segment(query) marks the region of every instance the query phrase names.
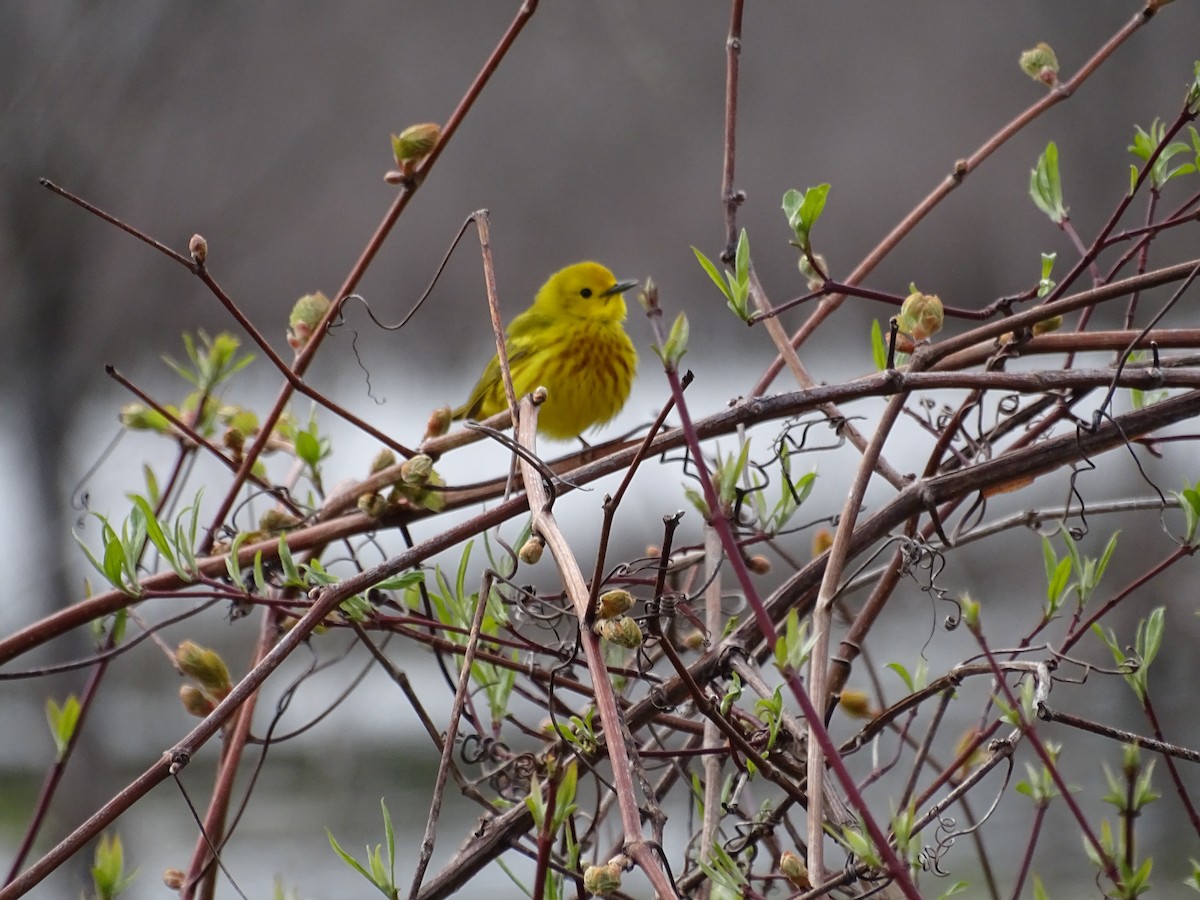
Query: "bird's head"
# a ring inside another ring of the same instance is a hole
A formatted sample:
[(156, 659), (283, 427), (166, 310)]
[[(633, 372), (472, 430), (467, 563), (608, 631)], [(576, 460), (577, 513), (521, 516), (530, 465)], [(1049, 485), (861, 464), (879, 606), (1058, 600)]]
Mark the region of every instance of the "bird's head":
[(623, 293), (636, 285), (637, 281), (618, 281), (609, 269), (595, 262), (581, 262), (567, 267), (554, 274), (543, 286), (537, 296), (537, 304), (551, 307), (555, 311), (575, 318), (619, 322), (626, 318), (626, 306)]

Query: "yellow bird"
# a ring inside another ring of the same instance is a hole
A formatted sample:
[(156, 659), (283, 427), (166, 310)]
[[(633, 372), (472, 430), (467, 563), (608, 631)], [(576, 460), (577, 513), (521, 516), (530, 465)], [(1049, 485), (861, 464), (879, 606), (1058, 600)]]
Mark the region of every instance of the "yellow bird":
[[(540, 288), (532, 305), (512, 320), (506, 331), (506, 348), (514, 389), (518, 399), (541, 385), (548, 390), (548, 398), (539, 410), (538, 431), (551, 439), (568, 440), (611, 420), (623, 407), (629, 395), (637, 361), (637, 353), (623, 326), (628, 311), (622, 294), (636, 285), (637, 281), (617, 281), (610, 270), (595, 262), (580, 262), (558, 271)], [(494, 355), (465, 403), (452, 412), (453, 419), (484, 419), (508, 408), (498, 360)]]

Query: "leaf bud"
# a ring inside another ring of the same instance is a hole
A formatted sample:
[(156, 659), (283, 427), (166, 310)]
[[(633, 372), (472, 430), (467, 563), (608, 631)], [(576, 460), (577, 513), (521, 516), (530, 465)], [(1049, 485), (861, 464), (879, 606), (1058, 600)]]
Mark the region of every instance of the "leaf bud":
[(962, 611), (962, 620), (967, 627), (972, 633), (977, 635), (980, 633), (981, 605), (979, 601), (975, 600), (965, 593), (959, 600)]
[(387, 501), (385, 497), (377, 492), (366, 492), (358, 497), (356, 504), (359, 511), (370, 518), (376, 519), (382, 516), (387, 508)]
[(189, 640), (184, 640), (178, 647), (175, 653), (175, 664), (182, 673), (194, 679), (211, 698), (223, 699), (233, 687), (226, 665), (215, 651), (200, 646)]
[(169, 868), (164, 871), (162, 878), (164, 884), (167, 888), (177, 891), (183, 887), (186, 881), (186, 873), (177, 868)]
[(328, 298), (321, 292), (304, 295), (296, 301), (290, 314), (287, 338), (289, 346), (295, 351), (299, 352), (308, 344), (316, 327), (324, 317), (331, 304)]
[(694, 629), (684, 637), (682, 642), (684, 647), (689, 650), (696, 651), (700, 651), (706, 648), (708, 643), (704, 633), (698, 629)]
[(626, 616), (618, 616), (615, 618), (598, 620), (594, 626), (595, 631), (601, 638), (619, 646), (629, 649), (635, 649), (640, 646), (643, 640), (643, 634), (636, 621)]
[(274, 535), (282, 533), (301, 524), (301, 520), (295, 516), (277, 509), (272, 509), (264, 512), (258, 521), (258, 530)]
[(838, 701), (839, 706), (852, 718), (861, 719), (872, 719), (875, 714), (870, 705), (869, 698), (866, 692), (858, 690), (843, 690)]
[(925, 341), (942, 328), (944, 317), (943, 303), (937, 295), (922, 294), (914, 285), (910, 285), (911, 292), (905, 300), (897, 317), (897, 323), (900, 330), (918, 342)]
[(413, 166), (428, 155), (436, 145), (441, 133), (440, 126), (435, 123), (423, 123), (407, 127), (398, 135), (392, 135), (392, 147), (395, 160), (402, 168)]
[(383, 448), (377, 454), (370, 464), (369, 474), (373, 475), (396, 464), (396, 460), (395, 453), (391, 449)]
[(207, 255), (207, 241), (201, 234), (194, 234), (189, 241), (189, 252), (194, 263), (198, 266), (204, 266)]
[(543, 554), (545, 546), (544, 540), (539, 535), (532, 535), (521, 547), (518, 554), (520, 561), (528, 565), (536, 565), (540, 560)]
[(769, 559), (763, 555), (760, 554), (751, 556), (746, 559), (747, 568), (753, 573), (759, 575), (763, 575), (771, 572), (771, 565)]
[(423, 485), (428, 482), (433, 471), (433, 462), (431, 457), (425, 454), (417, 454), (403, 463), (401, 467), (401, 480), (407, 485)]
[(235, 460), (241, 460), (244, 448), (245, 436), (240, 429), (233, 427), (228, 427), (223, 436), (223, 443), (225, 447), (231, 451)]
[(820, 254), (814, 253), (813, 257), (820, 268), (820, 272), (814, 267), (807, 254), (802, 253), (799, 258), (798, 265), (799, 272), (806, 281), (806, 286), (809, 291), (818, 291), (825, 285), (825, 280), (820, 273), (829, 271), (824, 257)]
[(433, 411), (428, 419), (424, 436), (426, 440), (444, 435), (448, 432), (452, 421), (452, 409), (448, 406), (443, 406)]
[(600, 595), (597, 602), (597, 619), (611, 619), (624, 613), (633, 606), (634, 599), (628, 591), (621, 589), (614, 589)]
[(179, 690), (179, 696), (184, 709), (191, 715), (202, 719), (207, 717), (216, 707), (216, 703), (198, 687), (190, 683), (182, 685)]
[(1023, 52), (1020, 56), (1019, 63), (1022, 70), (1030, 77), (1051, 87), (1056, 86), (1058, 81), (1057, 76), (1059, 65), (1055, 52), (1050, 45), (1044, 42), (1039, 42), (1036, 46)]
[(779, 870), (791, 887), (797, 890), (806, 891), (812, 888), (808, 871), (804, 862), (797, 854), (789, 850), (783, 852), (780, 857)]
[(818, 557), (828, 550), (833, 545), (833, 536), (830, 530), (825, 528), (821, 528), (816, 531), (812, 540), (812, 555), (814, 558)]
[(1050, 333), (1058, 330), (1062, 325), (1064, 320), (1060, 314), (1046, 319), (1040, 320), (1032, 325), (1032, 333), (1036, 336)]
[(585, 870), (583, 880), (585, 891), (600, 897), (606, 897), (619, 890), (620, 890), (622, 869), (610, 863), (603, 866), (590, 865)]
[(164, 433), (170, 429), (170, 422), (160, 413), (140, 403), (129, 403), (122, 407), (119, 414), (119, 420), (122, 427), (134, 431), (154, 431), (160, 433)]

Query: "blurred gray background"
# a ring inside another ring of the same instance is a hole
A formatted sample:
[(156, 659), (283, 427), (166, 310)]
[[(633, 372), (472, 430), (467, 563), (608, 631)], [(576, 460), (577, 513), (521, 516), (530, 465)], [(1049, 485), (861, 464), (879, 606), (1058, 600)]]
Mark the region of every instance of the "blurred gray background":
[[(77, 492), (87, 490), (91, 508), (116, 514), (163, 443), (129, 441), (96, 474), (86, 474), (116, 430), (116, 410), (130, 398), (102, 374), (109, 362), (167, 401), (184, 392), (159, 355), (181, 356), (180, 331), (236, 328), (205, 289), (181, 267), (38, 186), (44, 175), (181, 251), (194, 231), (208, 237), (210, 271), (283, 353), (287, 310), (299, 294), (335, 291), (391, 200), (389, 134), (418, 121), (444, 121), (511, 19), (517, 2), (355, 3), (7, 2), (0, 4), (0, 329), (6, 338), (0, 368), (0, 544), (15, 561), (0, 619), (5, 634), (79, 596), (86, 566), (68, 533), (80, 521)], [(737, 324), (694, 261), (689, 244), (716, 258), (724, 240), (720, 190), (727, 2), (543, 2), (359, 287), (379, 317), (396, 321), (422, 292), (461, 222), (475, 209), (489, 208), (501, 301), (509, 315), (524, 306), (548, 272), (580, 258), (598, 258), (623, 276), (656, 279), (666, 308), (691, 314), (695, 412), (711, 412), (752, 385), (772, 355), (764, 334)], [(743, 38), (737, 182), (760, 276), (776, 303), (802, 292), (778, 201), (787, 188), (833, 183), (815, 240), (836, 275), (843, 275), (962, 157), (1045, 91), (1017, 69), (1018, 54), (1042, 39), (1054, 45), (1067, 77), (1137, 10), (1131, 2), (950, 1), (913, 4), (748, 3)], [(1071, 247), (1026, 197), (1027, 173), (1048, 140), (1058, 141), (1071, 217), (1087, 242), (1126, 189), (1132, 125), (1175, 116), (1200, 47), (1200, 7), (1185, 0), (1165, 9), (1072, 97), (1014, 138), (907, 239), (867, 283), (897, 293), (914, 281), (954, 305), (977, 307), (1036, 281), (1040, 252), (1058, 250), (1063, 273)], [(250, 896), (266, 896), (276, 873), (305, 897), (369, 895), (323, 848), (325, 824), (350, 848), (381, 840), (374, 799), (350, 810), (329, 802), (326, 787), (423, 811), (426, 795), (397, 787), (401, 772), (428, 778), (433, 760), (397, 761), (392, 720), (379, 732), (378, 764), (344, 769), (335, 733), (316, 738), (261, 785), (233, 864)], [(311, 381), (408, 444), (417, 442), (428, 409), (464, 398), (490, 348), (477, 243), (468, 236), (427, 304), (402, 333), (379, 333), (355, 306), (348, 313), (372, 395), (343, 329), (324, 346)], [(118, 681), (100, 709), (114, 717), (83, 750), (45, 833), (60, 836), (188, 727), (166, 689)], [(0, 703), (0, 859), (15, 845), (51, 748), (40, 719), (45, 696), (79, 689), (78, 676), (3, 684)], [(131, 897), (161, 896), (158, 873), (190, 853), (192, 827), (172, 787), (164, 786), (122, 830), (141, 875)], [(831, 381), (870, 369), (866, 327), (893, 310), (860, 303), (804, 353), (814, 376)], [(666, 397), (638, 310), (629, 327), (643, 353), (642, 375), (621, 425), (646, 420)], [(77, 895), (85, 873), (79, 866), (61, 873), (36, 896)], [(1125, 537), (1124, 552), (1164, 553), (1159, 531)], [(276, 380), (260, 360), (255, 398), (261, 407), (274, 396)], [(1114, 478), (1113, 495), (1145, 491), (1124, 466)], [(351, 726), (369, 734), (378, 713), (366, 704)], [(653, 520), (681, 503), (640, 500)], [(159, 717), (129, 712), (155, 708), (140, 688), (166, 699)], [(1186, 854), (1160, 863), (1177, 885)], [(32, 662), (81, 654), (84, 644), (30, 658)], [(198, 767), (191, 787), (202, 801), (208, 777)], [(845, 485), (824, 487), (831, 512)], [(302, 805), (316, 784), (325, 805)], [(1196, 246), (1194, 231), (1164, 246)], [(1166, 467), (1155, 472), (1171, 487), (1180, 479)], [(270, 809), (296, 792), (298, 807)], [(459, 840), (447, 825), (442, 851)], [(155, 672), (173, 678), (159, 653)]]

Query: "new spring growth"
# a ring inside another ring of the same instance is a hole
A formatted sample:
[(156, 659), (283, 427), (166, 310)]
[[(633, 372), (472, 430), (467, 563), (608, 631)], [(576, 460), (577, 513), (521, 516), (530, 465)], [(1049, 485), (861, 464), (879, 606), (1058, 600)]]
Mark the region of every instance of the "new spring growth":
[(1019, 62), (1021, 69), (1031, 78), (1052, 88), (1056, 86), (1058, 82), (1057, 74), (1059, 70), (1059, 64), (1055, 53), (1051, 46), (1044, 42), (1040, 42), (1034, 47), (1021, 53)]
[(910, 284), (910, 293), (905, 300), (897, 317), (897, 324), (901, 332), (909, 335), (918, 342), (927, 340), (941, 329), (944, 318), (944, 310), (940, 298), (936, 295), (924, 294), (917, 290), (915, 284)]
[(175, 664), (179, 671), (194, 680), (208, 697), (220, 701), (232, 690), (232, 683), (226, 666), (222, 659), (215, 651), (200, 646), (189, 640), (184, 640), (178, 647), (175, 653)]
[(803, 891), (810, 890), (812, 887), (808, 871), (804, 862), (794, 851), (788, 850), (781, 854), (779, 864), (779, 870), (792, 888)]
[(428, 482), (433, 471), (433, 462), (431, 457), (425, 454), (417, 454), (403, 463), (401, 467), (401, 480), (407, 485), (423, 486)]
[(264, 511), (258, 522), (258, 530), (271, 535), (278, 535), (298, 526), (302, 523), (301, 519), (289, 513), (276, 509)]
[[(357, 504), (359, 511), (371, 518), (379, 518), (386, 511), (387, 501), (379, 492), (372, 491), (363, 493), (358, 497)], [(370, 464), (369, 474), (374, 475), (396, 464), (396, 457), (394, 452), (387, 448), (382, 448)]]
[(392, 148), (396, 163), (403, 168), (407, 164), (416, 164), (431, 153), (440, 137), (440, 126), (435, 123), (422, 123), (407, 127), (398, 135), (392, 135)]
[(520, 561), (528, 565), (534, 565), (539, 562), (543, 554), (545, 546), (545, 541), (538, 535), (532, 535), (521, 547), (518, 554)]
[(610, 859), (607, 864), (600, 866), (593, 865), (586, 868), (584, 874), (584, 886), (585, 890), (597, 896), (606, 897), (619, 890), (621, 886), (621, 876), (625, 868), (629, 863), (628, 857), (621, 854)]
[(1046, 334), (1056, 331), (1063, 325), (1063, 318), (1060, 314), (1047, 319), (1041, 320), (1033, 324), (1032, 331), (1035, 336)]
[(449, 430), (452, 420), (452, 409), (448, 406), (443, 406), (433, 411), (428, 419), (423, 440), (429, 440), (446, 434)]
[(177, 891), (183, 887), (186, 881), (186, 873), (177, 868), (169, 868), (164, 871), (162, 880), (164, 885), (169, 889)]
[(400, 171), (388, 171), (383, 178), (388, 184), (402, 184), (411, 176), (416, 166), (431, 153), (440, 138), (440, 126), (435, 123), (424, 123), (410, 126), (397, 135), (393, 134), (391, 139), (394, 158)]
[(601, 594), (597, 601), (597, 618), (601, 620), (611, 619), (626, 612), (634, 604), (634, 599), (628, 591), (621, 589), (614, 589)]
[(207, 256), (207, 241), (201, 234), (194, 234), (189, 242), (189, 252), (194, 263), (199, 267), (204, 266)]
[(387, 501), (385, 497), (377, 492), (366, 492), (359, 496), (356, 502), (357, 509), (366, 516), (372, 519), (378, 519), (386, 512), (387, 506)]
[(168, 432), (171, 426), (169, 421), (162, 414), (137, 402), (123, 405), (119, 414), (119, 420), (122, 427), (134, 431), (151, 431), (162, 433)]
[(981, 603), (968, 595), (964, 594), (959, 600), (962, 612), (962, 620), (972, 634), (978, 635), (980, 633)]
[(872, 719), (876, 714), (870, 707), (869, 697), (866, 692), (858, 690), (843, 690), (838, 700), (839, 707), (851, 717), (858, 719)]
[(820, 269), (819, 273), (807, 254), (801, 253), (798, 260), (798, 268), (801, 275), (806, 281), (806, 286), (809, 291), (816, 291), (823, 287), (825, 281), (820, 272), (828, 273), (828, 269), (824, 256), (818, 253), (812, 255)]
[(288, 344), (294, 351), (299, 352), (305, 347), (311, 338), (314, 330), (329, 309), (330, 301), (322, 292), (302, 296), (296, 301), (290, 314), (287, 338)]
[(771, 570), (771, 565), (769, 560), (765, 555), (757, 554), (746, 558), (745, 563), (749, 571), (757, 575), (761, 575), (768, 574)]
[(636, 621), (626, 616), (621, 615), (610, 619), (599, 619), (593, 627), (595, 631), (601, 638), (626, 649), (635, 649), (641, 645), (643, 638), (642, 632)]
[(216, 707), (216, 702), (195, 685), (185, 684), (179, 688), (179, 696), (184, 709), (191, 715), (202, 719), (207, 717)]

